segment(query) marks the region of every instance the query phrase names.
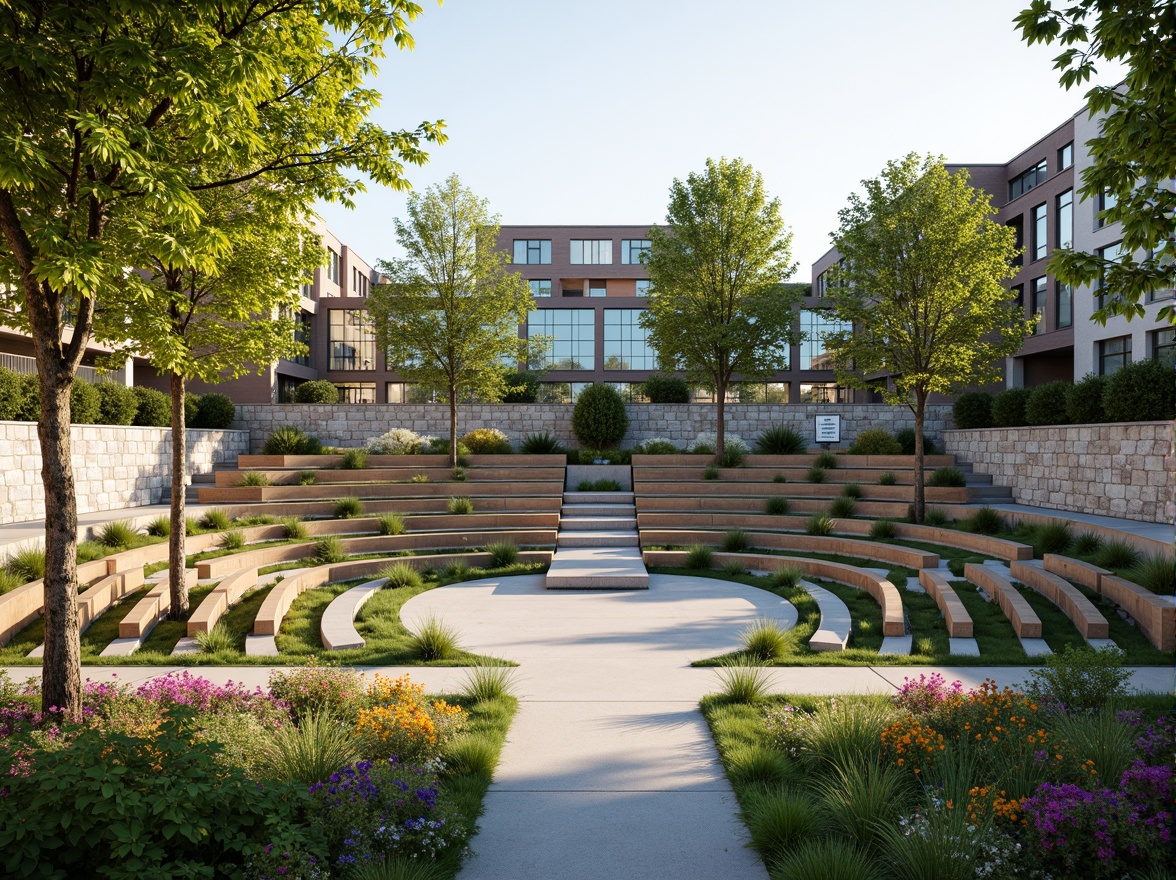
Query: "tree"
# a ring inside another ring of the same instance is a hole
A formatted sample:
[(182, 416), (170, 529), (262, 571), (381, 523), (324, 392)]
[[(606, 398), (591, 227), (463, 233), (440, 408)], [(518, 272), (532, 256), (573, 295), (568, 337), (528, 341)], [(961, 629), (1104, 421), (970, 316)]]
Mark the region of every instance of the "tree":
[(713, 388), (716, 392), (716, 458), (721, 461), (725, 453), (725, 396), (734, 377), (750, 380), (766, 377), (783, 366), (788, 345), (795, 341), (793, 306), (799, 300), (798, 289), (781, 284), (796, 269), (790, 254), (792, 236), (780, 218), (779, 199), (767, 199), (761, 175), (741, 160), (707, 159), (705, 171), (672, 181), (666, 219), (669, 229), (650, 229), (651, 250), (645, 258), (651, 283), (641, 323), (649, 332), (648, 341), (657, 353), (659, 369), (666, 374), (682, 370), (688, 382)]
[[(1035, 0), (1015, 18), (1026, 44), (1058, 42), (1065, 50), (1054, 59), (1063, 86), (1068, 89), (1090, 80), (1099, 59), (1126, 63), (1129, 69), (1124, 81), (1116, 86), (1095, 86), (1085, 93), (1091, 115), (1103, 113), (1099, 135), (1087, 144), (1094, 163), (1082, 172), (1081, 197), (1097, 200), (1104, 192), (1115, 196), (1115, 204), (1102, 213), (1105, 221), (1122, 223), (1124, 256), (1116, 263), (1092, 254), (1065, 251), (1054, 253), (1047, 270), (1071, 286), (1104, 284), (1105, 302), (1092, 316), (1102, 324), (1112, 315), (1143, 316), (1146, 292), (1176, 288), (1176, 192), (1170, 182), (1176, 175), (1176, 74), (1172, 47), (1176, 42), (1176, 8), (1173, 3), (1150, 0), (1076, 0), (1057, 10), (1049, 0)], [(1160, 310), (1159, 319), (1176, 324), (1176, 307), (1170, 304)]]
[(185, 548), (186, 380), (199, 379), (209, 384), (267, 367), (300, 347), (293, 337), (299, 306), (298, 284), (321, 262), (322, 249), (300, 208), (297, 189), (269, 187), (255, 182), (201, 191), (196, 197), (203, 218), (198, 230), (171, 229), (162, 217), (150, 238), (143, 239), (136, 264), (145, 268), (127, 277), (125, 294), (97, 309), (94, 335), (110, 340), (126, 352), (138, 352), (170, 380), (172, 465), (170, 505), (169, 562), (170, 617), (185, 620), (189, 609)]
[(349, 200), (362, 186), (358, 173), (392, 187), (405, 187), (404, 162), (425, 162), (422, 142), (444, 140), (440, 123), (425, 123), (412, 131), (388, 132), (366, 120), (380, 96), (362, 85), (388, 42), (411, 48), (407, 24), (421, 9), (410, 0), (374, 0), (360, 5), (336, 0), (296, 0), (260, 5), (247, 0), (180, 0), (162, 4), (139, 0), (8, 0), (0, 21), (0, 113), (7, 120), (0, 157), (0, 306), (33, 338), (40, 397), (39, 433), (47, 511), (43, 704), (75, 717), (81, 709), (80, 646), (76, 608), (76, 502), (70, 455), (70, 392), (92, 332), (96, 306), (124, 290), (127, 268), (158, 217), (191, 234), (202, 224), (196, 193), (259, 179), (300, 194), (307, 208), (317, 198)]
[(408, 256), (403, 260), (379, 262), (380, 271), (392, 280), (373, 289), (369, 306), (379, 347), (387, 352), (388, 363), (403, 379), (446, 393), (449, 405), (450, 465), (457, 464), (457, 397), (472, 395), (487, 401), (499, 400), (505, 391), (503, 359), (522, 359), (517, 327), (526, 320), (531, 289), (518, 273), (507, 272), (508, 256), (497, 248), (498, 217), (490, 213), (488, 202), (464, 187), (456, 174), (423, 193), (408, 196), (408, 221), (395, 220), (397, 240)]
[(995, 212), (987, 195), (969, 185), (966, 171), (949, 174), (939, 159), (911, 154), (900, 160), (888, 162), (880, 177), (864, 181), (865, 195), (851, 194), (848, 205), (839, 212), (840, 228), (831, 238), (843, 261), (831, 271), (832, 284), (827, 293), (836, 317), (853, 328), (826, 337), (839, 382), (855, 388), (874, 388), (878, 374), (893, 376), (892, 387), (879, 388), (886, 403), (909, 406), (915, 417), (915, 520), (922, 523), (925, 511), (924, 472), (924, 418), (928, 397), (999, 379), (1004, 359), (1019, 348), (1029, 327), (1012, 292), (1001, 283), (1015, 274), (1011, 263), (1018, 253), (1012, 230), (990, 219)]

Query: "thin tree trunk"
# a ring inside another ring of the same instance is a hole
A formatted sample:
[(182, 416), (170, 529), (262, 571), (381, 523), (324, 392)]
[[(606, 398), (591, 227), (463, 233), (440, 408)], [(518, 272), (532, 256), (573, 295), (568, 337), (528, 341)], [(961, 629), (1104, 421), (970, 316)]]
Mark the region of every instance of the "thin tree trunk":
[(726, 382), (720, 379), (716, 384), (716, 431), (715, 464), (721, 466), (725, 456), (725, 406)]
[(458, 420), (457, 391), (456, 387), (451, 385), (449, 389), (449, 426), (450, 436), (449, 465), (452, 469), (457, 466), (458, 456), (458, 437), (457, 432)]
[(185, 539), (186, 535), (186, 438), (185, 405), (186, 391), (184, 377), (173, 373), (170, 378), (170, 386), (172, 410), (172, 463), (170, 511), (171, 521), (169, 540), (169, 569), (170, 619), (183, 620), (188, 617), (189, 601), (186, 577)]
[(80, 718), (81, 712), (80, 636), (76, 599), (78, 591), (77, 564), (77, 508), (71, 456), (71, 392), (74, 374), (37, 339), (37, 363), (41, 405), (38, 427), (45, 501), (44, 649), (42, 681), (42, 711), (54, 707), (70, 719)]
[(914, 409), (915, 423), (915, 513), (914, 519), (916, 523), (923, 523), (925, 516), (924, 454), (924, 442), (923, 437), (925, 410), (927, 395), (922, 392), (916, 392), (916, 405)]

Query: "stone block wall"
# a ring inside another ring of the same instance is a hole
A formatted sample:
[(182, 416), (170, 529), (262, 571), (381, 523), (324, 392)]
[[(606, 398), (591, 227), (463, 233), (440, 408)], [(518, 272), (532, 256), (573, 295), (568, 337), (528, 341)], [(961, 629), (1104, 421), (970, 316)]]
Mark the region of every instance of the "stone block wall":
[[(158, 503), (165, 487), (170, 485), (171, 431), (163, 428), (83, 425), (73, 425), (72, 430), (72, 459), (79, 513)], [(0, 422), (0, 524), (43, 519), (45, 515), (44, 495), (41, 476), (41, 455), (35, 422)], [(249, 436), (245, 431), (189, 430), (187, 434), (189, 473), (211, 472), (214, 464), (235, 462), (236, 456), (249, 452)]]
[(1171, 522), (1170, 505), (1173, 489), (1172, 422), (1137, 422), (1127, 423), (944, 431), (946, 450), (971, 463), (977, 473), (992, 474), (994, 485), (1011, 487), (1015, 502), (1042, 507), (1132, 519), (1147, 522)]
[[(394, 428), (407, 428), (424, 435), (448, 436), (448, 406), (433, 404), (380, 405), (238, 404), (234, 427), (249, 431), (252, 451), (258, 452), (268, 435), (282, 426), (295, 426), (318, 437), (327, 446), (353, 447)], [(847, 447), (856, 435), (867, 428), (884, 428), (892, 432), (913, 426), (913, 416), (907, 408), (876, 404), (790, 404), (731, 404), (726, 407), (727, 431), (751, 442), (768, 427), (784, 423), (814, 442), (814, 415), (836, 413), (842, 416), (841, 446)], [(548, 432), (566, 444), (575, 444), (571, 429), (573, 406), (554, 404), (468, 404), (459, 408), (459, 433), (465, 433), (476, 428), (498, 428), (515, 442), (528, 434)], [(659, 436), (681, 445), (695, 438), (699, 433), (716, 429), (714, 404), (629, 404), (627, 408), (631, 425), (622, 445), (628, 447)], [(925, 433), (939, 440), (950, 421), (951, 406), (928, 406)]]

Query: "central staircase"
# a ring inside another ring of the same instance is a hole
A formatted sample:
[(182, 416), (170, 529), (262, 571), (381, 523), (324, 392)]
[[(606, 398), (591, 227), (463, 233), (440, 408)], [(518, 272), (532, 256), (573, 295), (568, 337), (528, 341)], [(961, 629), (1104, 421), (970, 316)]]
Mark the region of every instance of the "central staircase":
[(604, 589), (623, 590), (648, 589), (649, 581), (639, 544), (634, 496), (632, 492), (564, 492), (556, 550), (546, 578), (546, 589)]

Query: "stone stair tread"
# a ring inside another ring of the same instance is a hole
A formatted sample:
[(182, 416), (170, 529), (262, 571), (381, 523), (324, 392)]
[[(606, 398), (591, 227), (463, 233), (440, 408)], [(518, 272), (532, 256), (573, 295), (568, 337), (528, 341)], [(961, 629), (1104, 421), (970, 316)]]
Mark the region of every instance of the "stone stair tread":
[(638, 547), (640, 543), (637, 534), (633, 532), (596, 533), (590, 532), (563, 532), (557, 538), (557, 548), (602, 546), (613, 547), (621, 546)]
[(634, 492), (564, 492), (563, 497), (564, 504), (588, 503), (592, 504), (601, 503), (610, 504), (614, 503), (621, 504), (634, 504)]
[(621, 530), (636, 531), (637, 525), (635, 517), (569, 517), (560, 519), (560, 531), (616, 531)]

